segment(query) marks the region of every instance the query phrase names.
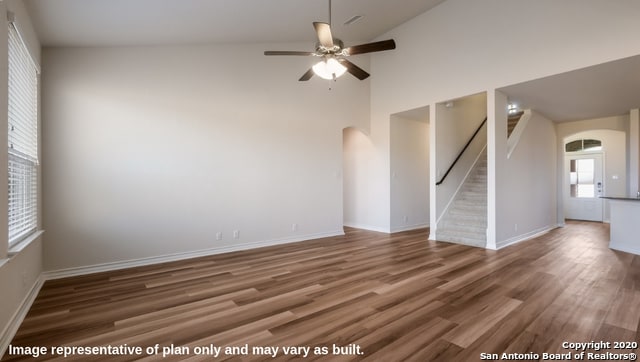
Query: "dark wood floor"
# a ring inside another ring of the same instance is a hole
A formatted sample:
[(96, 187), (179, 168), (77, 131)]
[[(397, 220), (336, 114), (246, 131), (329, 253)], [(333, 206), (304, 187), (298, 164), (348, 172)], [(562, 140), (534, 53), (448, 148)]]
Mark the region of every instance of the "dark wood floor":
[[(270, 360), (271, 356), (252, 354), (252, 346), (280, 347), (275, 360), (289, 360), (292, 356), (283, 354), (283, 346), (311, 346), (309, 360), (442, 361), (478, 361), (482, 353), (568, 353), (562, 342), (639, 341), (640, 303), (640, 257), (608, 249), (609, 228), (604, 223), (569, 222), (565, 228), (557, 229), (541, 237), (496, 251), (428, 241), (426, 229), (389, 235), (347, 228), (345, 236), (278, 246), (46, 282), (13, 341), (12, 346), (139, 346), (144, 348), (159, 344), (159, 352), (169, 345), (188, 347), (190, 355), (173, 355), (164, 359), (159, 355), (97, 357), (93, 360)], [(211, 346), (249, 346), (248, 355), (195, 355), (196, 347)], [(40, 359), (65, 360), (91, 360), (82, 354), (66, 358), (49, 354)], [(333, 345), (343, 346), (350, 355), (333, 356)], [(28, 359), (6, 354), (2, 361)], [(327, 346), (329, 355), (314, 355)], [(353, 355), (358, 345), (363, 355)]]

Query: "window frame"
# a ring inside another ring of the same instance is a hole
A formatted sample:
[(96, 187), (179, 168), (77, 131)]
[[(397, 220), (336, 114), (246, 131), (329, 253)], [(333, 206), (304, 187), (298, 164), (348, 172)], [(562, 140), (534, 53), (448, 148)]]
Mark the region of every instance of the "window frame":
[(39, 235), (40, 215), (40, 206), (39, 181), (40, 177), (39, 150), (40, 145), (39, 132), (39, 104), (40, 68), (33, 57), (17, 23), (13, 19), (13, 14), (8, 12), (7, 55), (7, 113), (7, 183), (7, 225), (8, 249), (14, 248), (26, 240), (32, 239), (34, 235)]

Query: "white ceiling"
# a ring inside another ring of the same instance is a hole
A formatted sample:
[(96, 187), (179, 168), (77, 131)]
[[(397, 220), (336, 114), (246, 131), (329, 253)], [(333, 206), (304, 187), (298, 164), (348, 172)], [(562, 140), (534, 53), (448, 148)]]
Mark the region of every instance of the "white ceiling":
[[(25, 0), (35, 27), (43, 46), (116, 46), (218, 43), (257, 43), (315, 41), (315, 33), (312, 26), (313, 21), (328, 21), (329, 0)], [(369, 41), (402, 23), (436, 6), (445, 0), (332, 0), (332, 28), (334, 36), (346, 41)], [(354, 15), (361, 15), (364, 19), (347, 26), (342, 24)]]
[(640, 56), (627, 58), (530, 81), (501, 88), (500, 91), (508, 95), (510, 101), (517, 104), (521, 108), (531, 108), (558, 122), (588, 119), (628, 114), (631, 109), (640, 107)]
[[(328, 0), (25, 0), (42, 46), (120, 46), (219, 43), (253, 43), (316, 42), (315, 33), (312, 26), (312, 21), (328, 21)], [(638, 56), (505, 87), (500, 90), (508, 95), (510, 100), (525, 108), (531, 108), (556, 121), (567, 121), (625, 114), (631, 109), (640, 107), (640, 56)], [(370, 41), (402, 23), (440, 4), (445, 0), (332, 0), (332, 28), (334, 35), (348, 43)], [(356, 15), (364, 16), (362, 20), (347, 26), (342, 23)]]

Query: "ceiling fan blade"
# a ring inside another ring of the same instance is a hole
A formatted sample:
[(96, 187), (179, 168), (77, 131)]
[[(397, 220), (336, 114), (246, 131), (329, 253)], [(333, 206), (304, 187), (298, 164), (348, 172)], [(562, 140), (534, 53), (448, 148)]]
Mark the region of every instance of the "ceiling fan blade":
[(328, 48), (333, 48), (334, 44), (330, 26), (329, 24), (321, 22), (314, 22), (313, 24), (316, 31), (319, 42), (323, 47)]
[(392, 39), (387, 40), (358, 45), (349, 47), (345, 49), (349, 55), (353, 55), (374, 52), (382, 51), (387, 50), (391, 50), (396, 48), (395, 41)]
[(303, 74), (299, 81), (308, 81), (314, 74), (312, 67), (307, 72)]
[(344, 59), (338, 59), (339, 63), (346, 67), (348, 72), (350, 73), (360, 80), (364, 80), (370, 76), (371, 75), (353, 63), (348, 60)]
[(265, 50), (264, 55), (269, 56), (274, 56), (272, 55), (279, 56), (284, 55), (305, 56), (312, 56), (316, 54), (314, 52), (294, 51), (266, 51)]

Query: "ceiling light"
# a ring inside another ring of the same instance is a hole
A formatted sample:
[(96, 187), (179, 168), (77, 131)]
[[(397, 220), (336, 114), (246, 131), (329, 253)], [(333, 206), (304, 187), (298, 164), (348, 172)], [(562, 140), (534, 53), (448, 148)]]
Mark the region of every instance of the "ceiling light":
[(346, 67), (341, 64), (334, 58), (330, 57), (319, 62), (312, 67), (315, 74), (324, 79), (332, 80), (341, 76), (347, 71)]

